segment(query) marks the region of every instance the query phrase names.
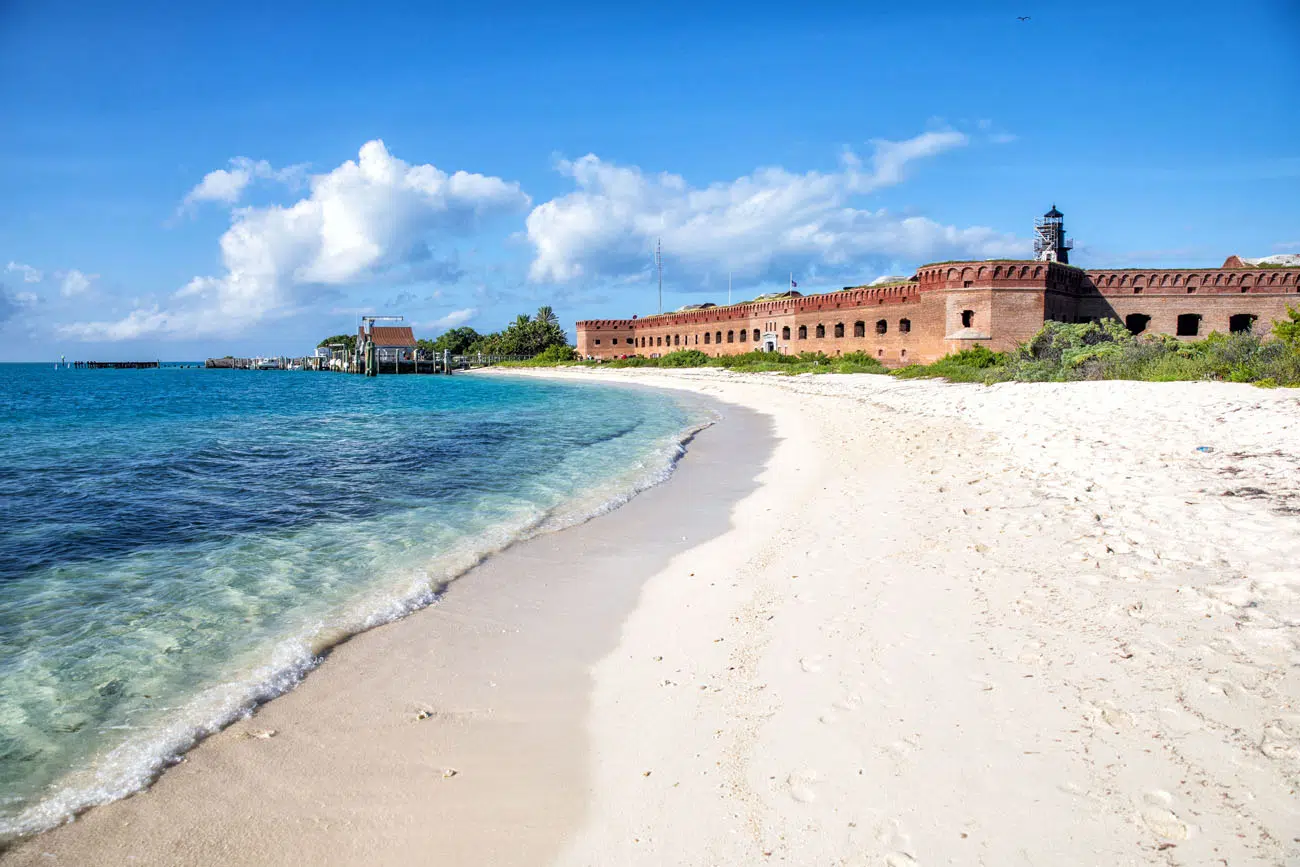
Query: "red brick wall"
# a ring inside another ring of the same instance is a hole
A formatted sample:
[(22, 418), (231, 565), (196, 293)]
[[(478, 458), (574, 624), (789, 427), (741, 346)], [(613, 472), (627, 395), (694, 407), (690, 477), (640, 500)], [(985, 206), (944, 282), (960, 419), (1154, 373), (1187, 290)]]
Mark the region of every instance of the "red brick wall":
[[(1228, 317), (1242, 312), (1257, 315), (1260, 328), (1285, 315), (1288, 304), (1300, 305), (1300, 269), (1164, 269), (1084, 270), (1056, 263), (999, 260), (983, 262), (952, 262), (923, 266), (910, 283), (883, 287), (857, 287), (837, 292), (658, 315), (636, 320), (600, 320), (578, 323), (578, 352), (586, 357), (611, 358), (626, 354), (663, 355), (678, 349), (697, 349), (712, 356), (742, 353), (761, 348), (763, 336), (773, 332), (782, 353), (823, 352), (831, 356), (862, 351), (891, 366), (932, 360), (979, 343), (996, 350), (1008, 350), (1036, 334), (1046, 319), (1065, 321), (1144, 314), (1152, 317), (1147, 331), (1174, 334), (1179, 313), (1198, 313), (1203, 317), (1200, 334), (1228, 330)], [(962, 328), (962, 311), (973, 311), (973, 326)], [(883, 335), (876, 330), (880, 320), (886, 322)], [(836, 337), (836, 325), (843, 325), (843, 336)], [(817, 337), (817, 326), (824, 327), (824, 337)], [(899, 328), (905, 318), (911, 330)]]

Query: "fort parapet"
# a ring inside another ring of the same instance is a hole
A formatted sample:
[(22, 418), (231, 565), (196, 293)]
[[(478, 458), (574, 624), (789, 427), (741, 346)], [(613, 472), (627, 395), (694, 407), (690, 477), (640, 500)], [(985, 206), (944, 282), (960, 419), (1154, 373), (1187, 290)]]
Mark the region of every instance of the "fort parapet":
[[(582, 357), (606, 359), (628, 356), (658, 356), (687, 347), (714, 356), (764, 350), (786, 353), (823, 352), (831, 356), (863, 351), (889, 366), (928, 362), (977, 344), (1002, 352), (1030, 339), (1048, 320), (1072, 322), (1118, 319), (1134, 333), (1164, 333), (1191, 340), (1211, 333), (1249, 331), (1285, 317), (1288, 305), (1300, 305), (1300, 267), (1251, 266), (1233, 255), (1218, 269), (1083, 269), (1064, 263), (1066, 248), (1056, 257), (1048, 246), (1043, 259), (942, 262), (924, 265), (906, 282), (856, 287), (806, 296), (794, 292), (725, 307), (708, 305), (640, 318), (588, 320), (577, 322), (577, 350)], [(1060, 229), (1058, 248), (1067, 243)]]

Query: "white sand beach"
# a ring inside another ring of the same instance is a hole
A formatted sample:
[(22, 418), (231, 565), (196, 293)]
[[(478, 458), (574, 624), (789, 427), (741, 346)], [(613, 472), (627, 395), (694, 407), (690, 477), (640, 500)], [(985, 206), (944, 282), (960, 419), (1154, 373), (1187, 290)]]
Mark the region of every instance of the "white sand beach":
[[(444, 603), (347, 643), (297, 690), (197, 749), (147, 793), (100, 809), (5, 853), (5, 863), (277, 864), (846, 865), (1300, 865), (1300, 394), (1227, 384), (1102, 382), (981, 386), (863, 376), (738, 375), (722, 371), (577, 371), (518, 373), (690, 389), (732, 408), (671, 481), (615, 512), (535, 546), (510, 568), (549, 569), (563, 622), (538, 629), (541, 604), (504, 593), (513, 573), (455, 588)], [(721, 436), (741, 416), (763, 419), (773, 443), (746, 455)], [(459, 640), (430, 626), (469, 623)], [(615, 600), (576, 602), (601, 591), (604, 580)], [(726, 505), (721, 524), (707, 511), (711, 498)], [(539, 661), (547, 641), (571, 650)], [(448, 641), (468, 666), (453, 670)], [(733, 455), (740, 472), (718, 477)]]
[(645, 864), (1191, 864), (1300, 864), (1300, 401), (1295, 393), (1219, 384), (1101, 382), (983, 387), (873, 377), (758, 377), (710, 372), (598, 374), (699, 390), (772, 415), (780, 442), (757, 491), (738, 506), (731, 533), (681, 555), (648, 583), (614, 653), (595, 670), (591, 813), (559, 861), (568, 865)]

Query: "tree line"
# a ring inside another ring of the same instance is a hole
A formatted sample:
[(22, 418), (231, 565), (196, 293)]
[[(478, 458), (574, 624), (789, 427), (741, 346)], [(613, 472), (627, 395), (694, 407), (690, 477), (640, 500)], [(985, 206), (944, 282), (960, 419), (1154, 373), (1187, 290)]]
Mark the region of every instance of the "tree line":
[[(502, 331), (483, 334), (468, 326), (452, 328), (432, 339), (417, 339), (419, 350), (440, 355), (445, 351), (452, 355), (508, 355), (533, 357), (553, 348), (568, 347), (567, 336), (559, 324), (558, 317), (550, 306), (541, 306), (535, 315), (521, 314)], [(336, 335), (323, 340), (317, 345), (344, 344), (349, 353), (355, 349), (356, 335)]]

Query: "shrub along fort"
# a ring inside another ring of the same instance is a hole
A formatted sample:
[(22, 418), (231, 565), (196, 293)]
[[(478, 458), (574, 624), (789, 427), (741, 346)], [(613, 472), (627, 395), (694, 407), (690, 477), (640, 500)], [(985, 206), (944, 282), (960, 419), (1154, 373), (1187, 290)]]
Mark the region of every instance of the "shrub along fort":
[(944, 262), (922, 266), (911, 278), (807, 296), (791, 291), (729, 306), (694, 305), (675, 312), (630, 319), (590, 320), (577, 322), (577, 353), (584, 358), (654, 357), (688, 347), (716, 357), (760, 350), (789, 354), (820, 351), (831, 357), (861, 351), (889, 367), (931, 362), (979, 344), (1003, 352), (1031, 339), (1047, 321), (1078, 322), (1118, 319), (1133, 333), (1160, 333), (1193, 340), (1215, 332), (1246, 332), (1286, 317), (1288, 305), (1300, 304), (1300, 267), (1259, 262), (1251, 264), (1234, 255), (1216, 269), (1083, 269), (1067, 264), (1071, 243), (1065, 236), (1062, 214), (1054, 207), (1036, 225), (1036, 259)]

